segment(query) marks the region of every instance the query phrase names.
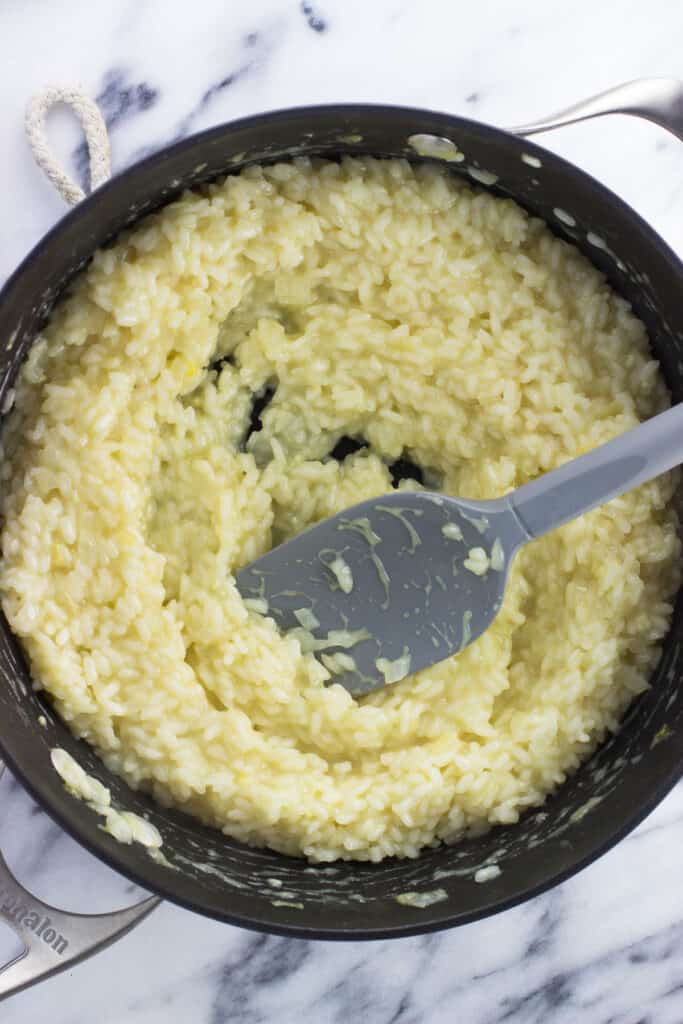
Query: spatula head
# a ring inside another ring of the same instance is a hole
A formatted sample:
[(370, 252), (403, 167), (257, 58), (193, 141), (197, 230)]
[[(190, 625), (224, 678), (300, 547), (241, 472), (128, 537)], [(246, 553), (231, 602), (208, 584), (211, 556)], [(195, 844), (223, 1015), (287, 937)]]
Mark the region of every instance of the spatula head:
[(356, 696), (367, 693), (460, 652), (489, 626), (501, 606), (510, 560), (525, 536), (506, 499), (487, 502), (461, 500), (434, 493), (399, 491), (361, 503), (314, 526), (266, 554), (237, 574), (237, 586), (253, 610), (273, 617), (283, 631), (295, 630), (304, 650), (313, 650), (332, 673), (331, 682), (339, 683)]

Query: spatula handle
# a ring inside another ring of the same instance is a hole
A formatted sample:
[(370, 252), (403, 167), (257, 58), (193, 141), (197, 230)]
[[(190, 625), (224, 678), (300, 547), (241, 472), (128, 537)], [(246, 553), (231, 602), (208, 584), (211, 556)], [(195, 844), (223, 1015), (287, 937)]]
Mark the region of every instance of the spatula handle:
[(577, 458), (523, 486), (510, 495), (510, 503), (531, 540), (541, 535), (669, 470), (683, 462), (683, 402), (586, 454)]

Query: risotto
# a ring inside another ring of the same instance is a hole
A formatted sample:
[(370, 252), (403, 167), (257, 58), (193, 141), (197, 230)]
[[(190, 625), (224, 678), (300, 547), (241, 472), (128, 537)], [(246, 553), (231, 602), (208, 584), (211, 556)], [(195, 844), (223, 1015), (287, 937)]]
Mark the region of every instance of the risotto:
[[(526, 807), (540, 804), (617, 724), (632, 698), (645, 688), (670, 621), (679, 553), (672, 476), (662, 477), (526, 547), (514, 562), (506, 601), (493, 626), (462, 653), (357, 701), (332, 681), (324, 665), (241, 600), (233, 573), (283, 539), (352, 504), (392, 489), (392, 463), (407, 458), (423, 472), (399, 484), (473, 498), (494, 498), (626, 430), (670, 404), (643, 327), (594, 267), (515, 204), (470, 187), (438, 167), (393, 160), (345, 159), (340, 163), (302, 160), (247, 170), (178, 199), (97, 253), (61, 303), (25, 361), (4, 433), (1, 593), (5, 613), (28, 653), (37, 686), (45, 688), (68, 726), (130, 783), (240, 839), (318, 861), (416, 856), (425, 846), (517, 819)], [(365, 444), (344, 459), (330, 455), (344, 436)]]

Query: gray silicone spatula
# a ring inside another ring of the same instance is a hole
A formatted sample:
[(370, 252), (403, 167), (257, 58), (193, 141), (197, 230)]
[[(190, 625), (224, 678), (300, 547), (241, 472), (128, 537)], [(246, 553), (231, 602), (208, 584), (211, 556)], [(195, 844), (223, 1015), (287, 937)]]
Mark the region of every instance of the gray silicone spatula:
[(683, 407), (682, 403), (609, 442), (495, 501), (470, 501), (427, 492), (402, 491), (367, 500), (316, 525), (268, 553), (236, 574), (237, 587), (255, 610), (271, 615), (283, 630), (296, 629), (305, 649), (314, 650), (333, 673), (332, 679), (359, 696), (460, 652), (487, 629), (500, 609), (512, 559), (521, 546), (683, 462)]

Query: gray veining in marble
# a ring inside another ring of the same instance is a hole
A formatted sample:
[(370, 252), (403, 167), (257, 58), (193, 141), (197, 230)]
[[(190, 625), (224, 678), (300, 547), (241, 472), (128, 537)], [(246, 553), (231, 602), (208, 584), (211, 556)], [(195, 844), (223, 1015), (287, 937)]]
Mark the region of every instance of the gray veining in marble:
[[(247, 5), (214, 0), (192, 5), (176, 0), (53, 0), (41, 3), (6, 0), (0, 16), (0, 150), (4, 157), (0, 215), (0, 281), (65, 210), (33, 164), (21, 134), (26, 97), (45, 84), (79, 81), (97, 96), (109, 125), (115, 169), (183, 135), (232, 118), (275, 107), (325, 101), (395, 102), (448, 110), (500, 124), (518, 124), (633, 76), (679, 73), (683, 7), (668, 0), (613, 4), (488, 0), (466, 5), (448, 0), (257, 0)], [(683, 834), (683, 789), (679, 786), (635, 833), (582, 874), (540, 898), (492, 919), (441, 935), (365, 944), (316, 943), (254, 935), (164, 905), (124, 940), (89, 962), (1, 1006), (2, 1024), (260, 1024), (332, 1024), (361, 1021), (365, 1024), (576, 1024), (680, 1024), (683, 1019), (683, 891), (680, 869)], [(679, 251), (683, 251), (683, 147), (652, 125), (617, 119), (565, 129), (543, 143), (587, 169), (629, 201)], [(127, 903), (136, 890), (65, 837), (10, 778), (0, 782), (0, 843), (21, 879), (47, 900), (87, 912)], [(66, 115), (55, 114), (50, 133), (79, 179), (86, 176), (86, 156), (77, 131)]]

